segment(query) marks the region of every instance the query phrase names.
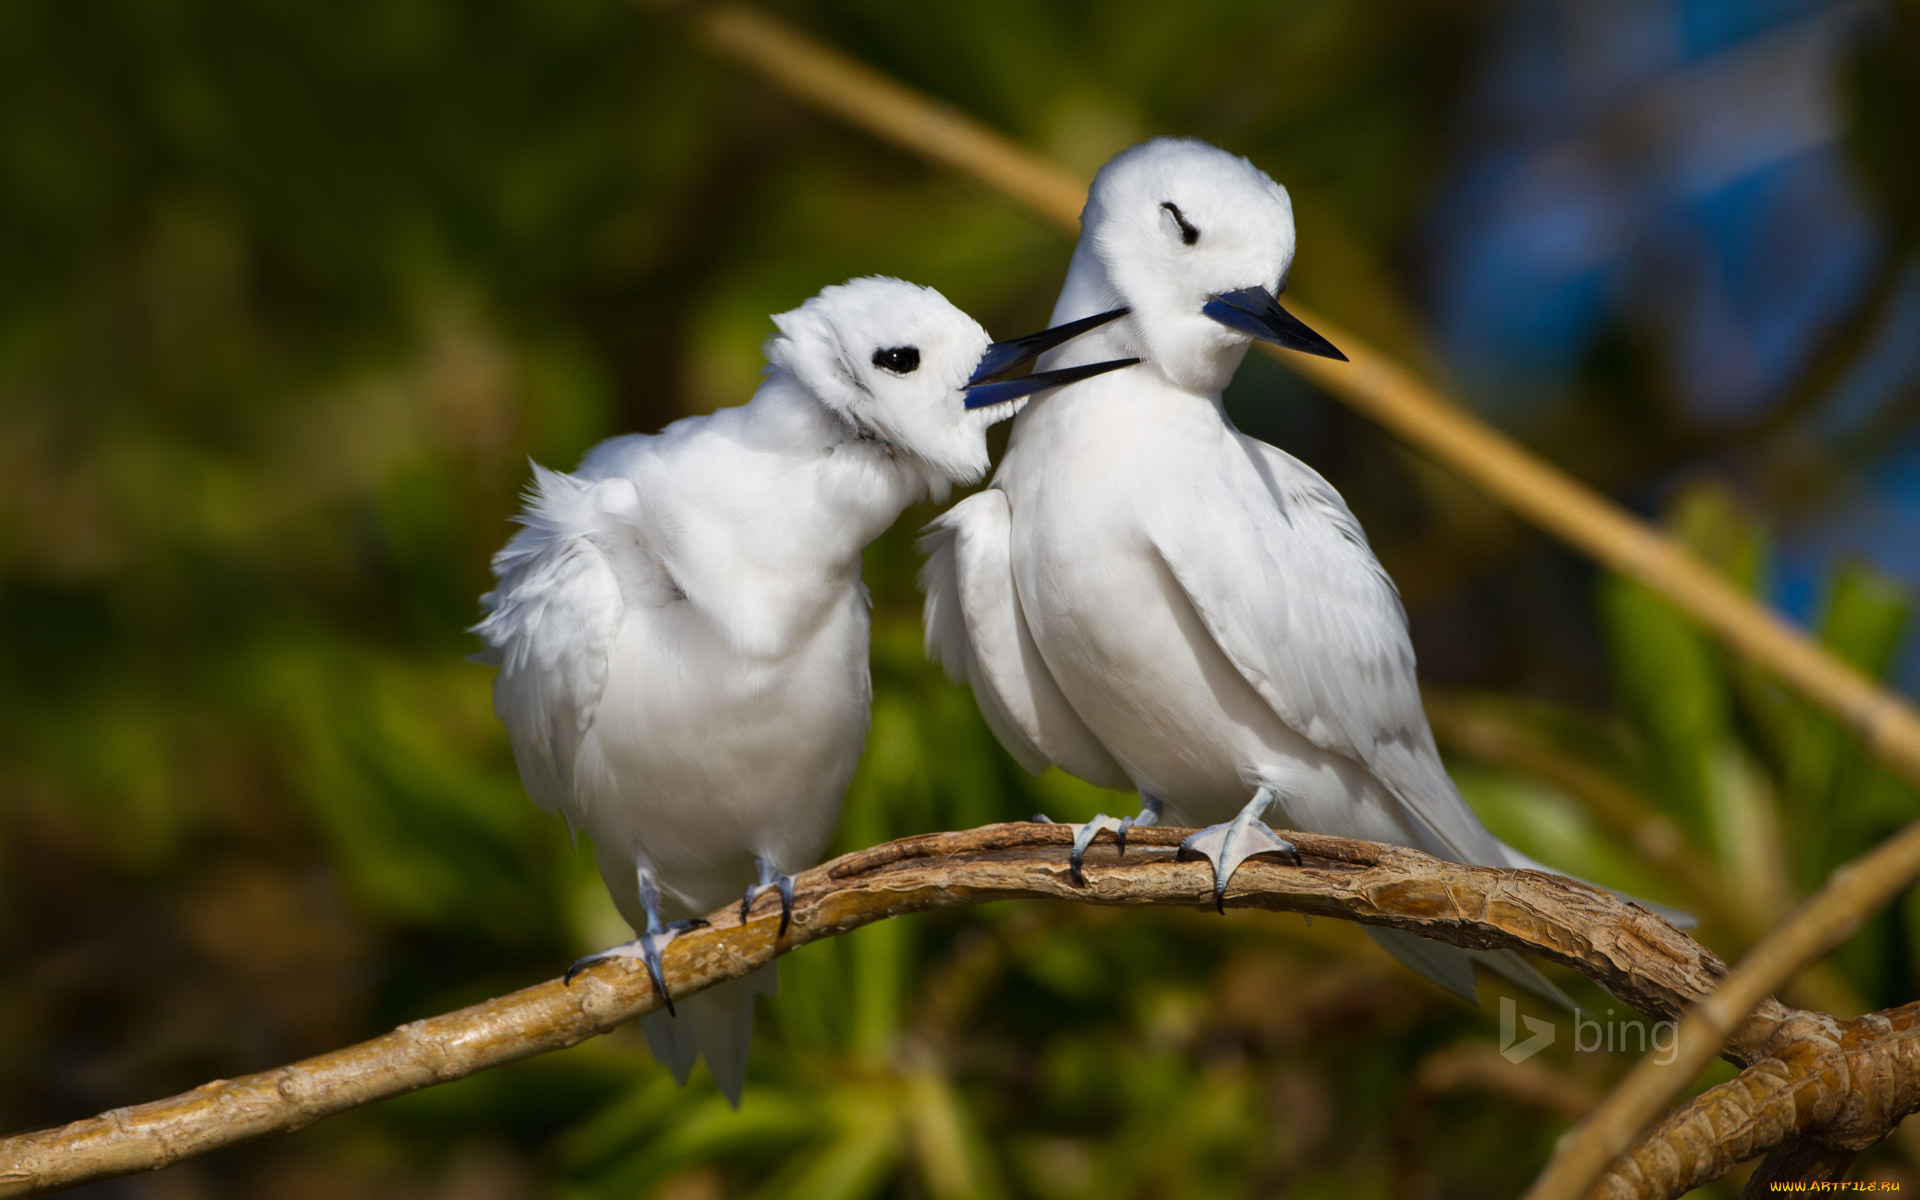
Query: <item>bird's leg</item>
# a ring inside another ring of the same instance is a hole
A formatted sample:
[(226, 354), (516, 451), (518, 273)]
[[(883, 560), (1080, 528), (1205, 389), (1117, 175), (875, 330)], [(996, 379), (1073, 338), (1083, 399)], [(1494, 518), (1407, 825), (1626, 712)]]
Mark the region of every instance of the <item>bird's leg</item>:
[(617, 957), (640, 958), (644, 963), (656, 992), (660, 995), (670, 1016), (678, 1016), (664, 979), (660, 955), (662, 949), (681, 934), (709, 925), (704, 918), (691, 918), (663, 923), (660, 918), (657, 888), (651, 871), (643, 866), (637, 868), (639, 896), (647, 922), (646, 931), (633, 941), (581, 958), (570, 966), (563, 979), (563, 984), (570, 985), (572, 978), (588, 966)]
[(1183, 862), (1203, 857), (1211, 861), (1215, 869), (1215, 896), (1217, 909), (1224, 914), (1224, 893), (1228, 882), (1246, 858), (1259, 853), (1280, 853), (1290, 855), (1298, 866), (1300, 859), (1298, 849), (1268, 827), (1261, 818), (1276, 798), (1273, 788), (1263, 785), (1231, 822), (1211, 826), (1189, 835), (1180, 846), (1178, 857)]
[(1143, 793), (1141, 810), (1136, 816), (1124, 819), (1116, 833), (1119, 854), (1124, 856), (1128, 832), (1135, 827), (1150, 827), (1158, 824), (1163, 814), (1163, 802), (1160, 797)]
[[(1142, 795), (1142, 810), (1136, 816), (1120, 819), (1101, 813), (1085, 823), (1069, 826), (1075, 831), (1070, 854), (1070, 874), (1075, 886), (1085, 886), (1083, 867), (1086, 850), (1100, 831), (1109, 831), (1115, 835), (1119, 853), (1124, 856), (1128, 831), (1135, 826), (1152, 826), (1160, 819), (1162, 802), (1157, 797)], [(1029, 820), (1036, 823), (1054, 823), (1045, 814), (1037, 814)]]
[(790, 926), (794, 902), (794, 886), (791, 876), (779, 871), (769, 859), (763, 856), (756, 856), (757, 882), (749, 886), (741, 903), (740, 918), (742, 925), (746, 922), (753, 904), (759, 895), (770, 887), (777, 888), (781, 899), (781, 920), (776, 936), (776, 940), (785, 936)]

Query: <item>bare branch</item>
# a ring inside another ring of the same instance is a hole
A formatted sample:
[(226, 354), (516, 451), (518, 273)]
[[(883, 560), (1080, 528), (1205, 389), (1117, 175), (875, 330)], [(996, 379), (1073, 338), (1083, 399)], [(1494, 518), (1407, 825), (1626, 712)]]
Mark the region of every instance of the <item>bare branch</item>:
[[(1775, 1004), (1770, 993), (1851, 936), (1866, 920), (1920, 878), (1920, 821), (1916, 821), (1859, 859), (1837, 871), (1820, 891), (1800, 906), (1750, 952), (1736, 972), (1679, 1024), (1675, 1055), (1669, 1063), (1644, 1058), (1584, 1125), (1569, 1137), (1527, 1194), (1528, 1200), (1569, 1200), (1586, 1195), (1610, 1164), (1681, 1093), (1714, 1056), (1722, 1038), (1739, 1028), (1744, 1034), (1756, 1005)], [(1806, 1062), (1780, 1055), (1797, 1083), (1805, 1079)]]
[(1813, 1138), (1803, 1138), (1785, 1144), (1770, 1152), (1751, 1174), (1742, 1192), (1742, 1200), (1757, 1200), (1776, 1193), (1770, 1185), (1778, 1181), (1790, 1181), (1802, 1183), (1842, 1181), (1858, 1156), (1858, 1152), (1829, 1146)]
[(1886, 1012), (1840, 1022), (1819, 1014), (1800, 1014), (1777, 1031), (1778, 1053), (1674, 1110), (1617, 1162), (1590, 1195), (1615, 1200), (1668, 1200), (1720, 1176), (1740, 1162), (1765, 1154), (1766, 1160), (1749, 1183), (1748, 1192), (1772, 1179), (1810, 1180), (1836, 1178), (1859, 1152), (1883, 1140), (1920, 1099), (1920, 1001)]
[[(1675, 880), (1685, 891), (1684, 906), (1738, 938), (1733, 948), (1740, 953), (1759, 941), (1785, 913), (1784, 909), (1736, 899), (1704, 863), (1710, 857), (1669, 818), (1610, 774), (1527, 736), (1515, 722), (1501, 718), (1492, 706), (1442, 691), (1423, 689), (1423, 700), (1437, 740), (1449, 750), (1544, 781), (1564, 794), (1635, 850), (1647, 864)], [(1848, 1017), (1863, 1012), (1868, 1006), (1853, 986), (1829, 963), (1815, 963), (1783, 989), (1787, 1002)]]
[[(554, 980), (448, 1014), (411, 1023), (377, 1039), (275, 1070), (211, 1083), (183, 1095), (0, 1141), (0, 1197), (37, 1195), (86, 1182), (162, 1167), (224, 1146), (301, 1127), (322, 1117), (582, 1041), (659, 1007), (644, 970), (625, 959), (586, 971), (569, 989)], [(1551, 874), (1459, 865), (1401, 847), (1289, 832), (1306, 857), (1303, 865), (1252, 860), (1235, 875), (1229, 905), (1328, 917), (1402, 929), (1466, 948), (1524, 950), (1578, 970), (1642, 1013), (1671, 1020), (1714, 994), (1728, 970), (1713, 954), (1654, 914), (1598, 889)], [(1106, 905), (1211, 908), (1211, 868), (1173, 858), (1184, 830), (1135, 828), (1123, 859), (1104, 843), (1091, 855), (1086, 887), (1072, 885), (1065, 864), (1066, 827), (1021, 823), (904, 839), (843, 857), (797, 876), (794, 926), (776, 946), (777, 912), (765, 912), (743, 926), (733, 906), (714, 913), (712, 927), (677, 939), (664, 954), (668, 985), (679, 996), (746, 974), (790, 949), (896, 915), (1009, 899), (1064, 899)], [(1674, 1181), (1715, 1178), (1735, 1162), (1806, 1137), (1830, 1146), (1859, 1148), (1881, 1139), (1920, 1097), (1920, 1004), (1850, 1021), (1794, 1010), (1766, 998), (1725, 1038), (1724, 1055), (1750, 1070), (1736, 1081), (1707, 1093), (1660, 1128), (1631, 1160), (1641, 1172), (1603, 1196), (1678, 1196)], [(1739, 1113), (1751, 1135), (1703, 1138), (1698, 1131), (1719, 1128)]]
[[(445, 1015), (410, 1023), (382, 1037), (279, 1069), (207, 1085), (175, 1097), (0, 1141), (0, 1196), (24, 1196), (163, 1166), (242, 1141), (296, 1129), (322, 1117), (583, 1041), (659, 1006), (643, 969), (621, 960), (588, 970), (568, 988), (551, 981)], [(1631, 1006), (1658, 1017), (1674, 1017), (1712, 991), (1726, 969), (1715, 956), (1656, 916), (1597, 889), (1549, 874), (1454, 865), (1402, 848), (1302, 833), (1287, 835), (1303, 849), (1305, 866), (1251, 861), (1236, 875), (1227, 903), (1401, 928), (1464, 947), (1524, 949), (1582, 971)], [(1091, 856), (1087, 887), (1075, 888), (1066, 871), (1064, 826), (1017, 824), (905, 839), (844, 857), (796, 877), (796, 914), (789, 935), (776, 947), (777, 916), (763, 914), (742, 927), (733, 908), (714, 913), (712, 928), (677, 939), (664, 953), (667, 983), (678, 996), (745, 974), (792, 948), (891, 916), (1005, 899), (1069, 899), (1105, 905), (1210, 907), (1211, 868), (1172, 858), (1182, 830), (1135, 829), (1124, 859), (1103, 843)], [(1762, 1052), (1791, 1010), (1765, 1004), (1730, 1042), (1729, 1055), (1742, 1062)]]

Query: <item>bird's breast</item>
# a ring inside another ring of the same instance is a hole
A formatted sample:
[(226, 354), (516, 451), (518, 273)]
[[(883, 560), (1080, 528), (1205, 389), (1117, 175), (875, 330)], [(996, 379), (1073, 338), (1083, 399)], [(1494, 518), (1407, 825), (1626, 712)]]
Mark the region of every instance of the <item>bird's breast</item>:
[(1048, 668), (1076, 713), (1140, 785), (1170, 797), (1244, 799), (1242, 780), (1272, 715), (1217, 647), (1153, 545), (1150, 519), (1193, 505), (1182, 484), (1196, 473), (1226, 470), (1225, 423), (1192, 421), (1189, 412), (1175, 413), (1166, 436), (1148, 436), (1130, 423), (1104, 429), (1092, 420), (1052, 429), (1045, 470), (1026, 473), (1010, 491), (1012, 566), (1023, 615)]
[(716, 863), (750, 867), (753, 854), (772, 852), (795, 863), (813, 860), (830, 834), (863, 743), (868, 710), (867, 617), (864, 601), (850, 589), (831, 619), (778, 655), (741, 654), (685, 603), (652, 610), (625, 625), (611, 655), (606, 691), (584, 748), (577, 786), (586, 789), (583, 826), (599, 842), (620, 846), (660, 867), (664, 884), (689, 895)]

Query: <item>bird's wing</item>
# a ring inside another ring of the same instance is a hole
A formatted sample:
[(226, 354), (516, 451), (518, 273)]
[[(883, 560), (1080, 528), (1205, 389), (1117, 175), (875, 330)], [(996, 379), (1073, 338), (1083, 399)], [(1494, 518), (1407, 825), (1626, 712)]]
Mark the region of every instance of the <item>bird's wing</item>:
[(608, 516), (608, 501), (632, 503), (633, 485), (625, 480), (596, 483), (536, 468), (536, 484), (521, 519), (526, 525), (494, 559), (497, 587), (481, 599), (488, 615), (474, 628), (488, 647), (477, 659), (500, 667), (495, 683), (495, 708), (508, 733), (524, 784), (540, 808), (563, 815), (576, 828), (584, 818), (584, 800), (573, 786), (573, 763), (603, 694), (613, 642), (620, 628), (626, 606), (616, 569), (595, 533)]
[(1142, 513), (1154, 546), (1222, 651), (1289, 727), (1323, 749), (1346, 756), (1369, 768), (1399, 799), (1415, 827), (1431, 837), (1422, 848), (1459, 862), (1502, 863), (1498, 844), (1460, 797), (1438, 756), (1422, 707), (1404, 611), (1391, 581), (1371, 551), (1362, 529), (1334, 488), (1304, 464), (1256, 439), (1235, 435), (1246, 457), (1224, 472), (1189, 479), (1191, 507), (1154, 506)]
[(1132, 786), (1126, 773), (1079, 718), (1050, 675), (1021, 613), (1011, 565), (1011, 514), (1005, 492), (990, 487), (958, 503), (928, 526), (920, 544), (929, 557), (920, 577), (925, 594), (925, 635), (928, 656), (941, 663), (950, 681), (970, 683), (984, 718), (1008, 752), (1032, 774), (1041, 774), (1051, 762), (1098, 786), (1127, 790)]

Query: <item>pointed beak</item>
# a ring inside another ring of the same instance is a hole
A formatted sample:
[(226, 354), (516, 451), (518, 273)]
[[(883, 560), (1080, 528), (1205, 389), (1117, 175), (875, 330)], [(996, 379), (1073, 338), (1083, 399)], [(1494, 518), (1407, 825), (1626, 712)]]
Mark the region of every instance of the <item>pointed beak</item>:
[(1065, 385), (1137, 364), (1139, 358), (1127, 358), (1034, 373), (1021, 377), (970, 384), (964, 389), (965, 409), (973, 410), (1017, 399), (1046, 389)]
[(1004, 378), (1012, 371), (1042, 354), (1082, 334), (1127, 314), (1130, 309), (1121, 308), (1066, 323), (1025, 337), (990, 344), (969, 381), (969, 387)]
[(1272, 293), (1265, 288), (1256, 286), (1218, 294), (1202, 308), (1204, 314), (1229, 327), (1288, 349), (1345, 362), (1348, 358), (1323, 337), (1281, 307)]

